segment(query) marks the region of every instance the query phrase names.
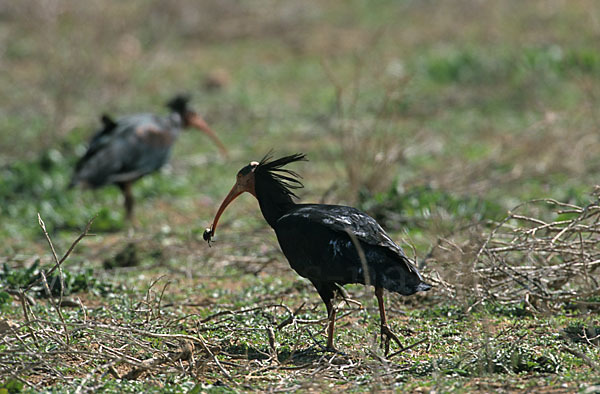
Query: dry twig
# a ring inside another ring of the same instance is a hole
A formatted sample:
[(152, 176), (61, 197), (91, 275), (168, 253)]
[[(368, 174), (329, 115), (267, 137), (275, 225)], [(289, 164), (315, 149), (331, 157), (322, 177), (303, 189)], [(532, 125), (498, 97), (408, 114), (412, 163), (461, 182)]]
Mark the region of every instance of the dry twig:
[[(482, 299), (490, 299), (503, 303), (524, 303), (532, 310), (559, 307), (566, 302), (585, 303), (585, 298), (600, 294), (600, 284), (593, 274), (600, 265), (600, 203), (597, 198), (585, 207), (562, 203), (552, 199), (540, 199), (521, 204), (511, 211), (490, 233), (473, 260), (472, 269), (478, 280), (476, 288)], [(530, 208), (543, 208), (552, 207), (558, 218), (553, 221), (545, 221), (520, 212)], [(572, 216), (566, 219), (559, 216), (566, 214)]]

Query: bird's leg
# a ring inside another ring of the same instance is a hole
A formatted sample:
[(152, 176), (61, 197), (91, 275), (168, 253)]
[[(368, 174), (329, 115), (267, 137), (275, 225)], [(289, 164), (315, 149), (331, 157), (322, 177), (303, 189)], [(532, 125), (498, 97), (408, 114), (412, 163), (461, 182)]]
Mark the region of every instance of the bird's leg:
[(381, 344), (385, 349), (385, 355), (389, 354), (389, 348), (391, 338), (402, 348), (403, 346), (397, 336), (392, 332), (387, 324), (387, 320), (386, 316), (385, 307), (383, 299), (383, 288), (379, 287), (375, 287), (375, 294), (377, 298), (378, 302), (381, 324), (381, 329), (380, 333), (382, 342)]
[(327, 349), (332, 351), (336, 351), (333, 343), (334, 335), (334, 330), (336, 313), (336, 309), (333, 304), (334, 300), (330, 299), (326, 304), (328, 315), (329, 322), (327, 328)]
[(131, 182), (125, 182), (123, 183), (119, 183), (119, 186), (124, 196), (124, 203), (126, 214), (126, 220), (131, 221), (133, 217), (134, 198), (132, 193)]

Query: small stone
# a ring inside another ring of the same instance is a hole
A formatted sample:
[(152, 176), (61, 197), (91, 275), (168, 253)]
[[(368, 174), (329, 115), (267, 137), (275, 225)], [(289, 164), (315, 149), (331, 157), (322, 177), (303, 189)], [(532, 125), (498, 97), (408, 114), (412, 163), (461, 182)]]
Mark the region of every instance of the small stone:
[(226, 69), (222, 68), (216, 68), (209, 72), (205, 78), (203, 83), (204, 89), (209, 90), (217, 90), (222, 89), (228, 86), (231, 81), (231, 77), (229, 73)]

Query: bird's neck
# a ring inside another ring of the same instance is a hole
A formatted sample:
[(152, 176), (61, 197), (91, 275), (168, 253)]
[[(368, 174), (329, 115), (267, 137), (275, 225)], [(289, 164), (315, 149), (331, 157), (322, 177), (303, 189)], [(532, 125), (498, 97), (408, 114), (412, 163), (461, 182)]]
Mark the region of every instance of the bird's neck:
[(280, 194), (260, 193), (257, 189), (257, 199), (263, 216), (270, 226), (274, 228), (277, 222), (277, 220), (294, 208), (296, 205), (289, 196)]
[(187, 125), (182, 115), (177, 112), (174, 112), (169, 115), (168, 120), (168, 121), (171, 125), (171, 129), (179, 131), (179, 130), (187, 127)]

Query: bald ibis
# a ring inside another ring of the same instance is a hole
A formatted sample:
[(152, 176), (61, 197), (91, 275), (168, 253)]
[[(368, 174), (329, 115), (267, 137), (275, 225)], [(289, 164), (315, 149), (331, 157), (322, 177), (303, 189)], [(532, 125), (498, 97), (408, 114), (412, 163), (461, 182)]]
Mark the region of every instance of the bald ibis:
[(69, 187), (81, 184), (94, 188), (115, 184), (120, 188), (124, 196), (124, 202), (127, 219), (132, 219), (134, 201), (131, 186), (138, 179), (161, 168), (168, 160), (173, 145), (181, 130), (191, 126), (203, 131), (216, 143), (224, 156), (227, 152), (224, 146), (202, 117), (188, 107), (189, 96), (179, 95), (169, 101), (166, 105), (172, 112), (165, 117), (147, 113), (124, 116), (115, 120), (106, 114), (101, 117), (102, 128), (95, 133), (84, 156), (77, 163)]
[(305, 154), (295, 154), (274, 160), (268, 155), (259, 162), (253, 161), (238, 172), (235, 184), (220, 206), (212, 224), (204, 233), (204, 239), (210, 242), (215, 232), (219, 218), (229, 204), (243, 192), (248, 192), (257, 199), (264, 218), (274, 230), (282, 250), (294, 270), (313, 284), (325, 304), (328, 314), (327, 347), (334, 350), (333, 338), (336, 311), (333, 304), (335, 293), (343, 285), (353, 283), (374, 285), (380, 314), (382, 347), (385, 343), (385, 354), (389, 351), (390, 338), (402, 346), (398, 338), (390, 329), (387, 322), (383, 298), (383, 288), (406, 296), (432, 288), (425, 282), (415, 266), (398, 245), (393, 241), (373, 218), (354, 208), (346, 206), (318, 204), (296, 204), (291, 197), (297, 198), (294, 190), (303, 187), (298, 174), (283, 167), (290, 163), (305, 160)]

